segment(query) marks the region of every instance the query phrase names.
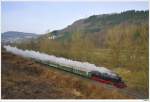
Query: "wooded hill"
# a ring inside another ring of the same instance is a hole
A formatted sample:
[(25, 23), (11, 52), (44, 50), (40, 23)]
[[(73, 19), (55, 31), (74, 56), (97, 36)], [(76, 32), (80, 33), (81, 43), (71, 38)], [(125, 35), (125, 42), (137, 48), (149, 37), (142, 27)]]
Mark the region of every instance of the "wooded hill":
[(147, 22), (148, 24), (148, 12), (150, 11), (140, 11), (130, 10), (132, 11), (128, 11), (120, 13), (107, 14), (99, 15), (94, 15), (87, 18), (83, 19), (77, 21), (65, 28), (61, 30), (56, 30), (46, 35), (49, 36), (58, 36), (58, 40), (69, 41), (71, 40), (74, 33), (77, 32), (81, 32), (81, 34), (83, 38), (87, 37), (91, 39), (97, 46), (102, 47), (104, 43), (105, 38), (107, 33), (106, 33), (108, 29), (110, 29), (115, 26), (118, 25), (124, 24), (125, 25), (135, 24), (136, 25)]

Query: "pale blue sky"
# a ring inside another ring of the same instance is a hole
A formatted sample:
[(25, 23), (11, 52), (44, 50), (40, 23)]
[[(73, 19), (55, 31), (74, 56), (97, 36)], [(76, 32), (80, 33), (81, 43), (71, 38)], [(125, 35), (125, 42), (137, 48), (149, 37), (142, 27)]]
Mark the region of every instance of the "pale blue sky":
[(37, 33), (41, 34), (46, 32), (49, 28), (50, 31), (62, 29), (67, 26), (71, 24), (75, 21), (79, 19), (87, 17), (93, 15), (119, 12), (129, 10), (148, 10), (148, 2), (140, 1), (141, 2), (136, 1), (132, 2), (29, 2), (25, 1), (27, 2), (2, 2), (1, 6), (2, 12), (2, 22), (1, 26), (2, 28), (2, 32), (9, 31), (19, 31), (26, 32)]

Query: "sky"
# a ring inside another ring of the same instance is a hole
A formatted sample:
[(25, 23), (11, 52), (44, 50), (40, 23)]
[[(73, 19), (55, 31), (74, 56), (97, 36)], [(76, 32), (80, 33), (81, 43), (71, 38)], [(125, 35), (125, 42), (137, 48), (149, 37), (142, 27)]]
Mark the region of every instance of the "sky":
[(2, 32), (11, 31), (17, 31), (35, 33), (39, 34), (43, 34), (47, 32), (48, 31), (59, 30), (64, 28), (73, 23), (74, 21), (94, 15), (104, 14), (111, 13), (118, 13), (123, 11), (132, 10), (147, 10), (149, 9), (148, 4), (149, 3), (145, 1), (123, 2), (111, 2), (113, 1), (107, 2), (81, 2), (64, 2), (49, 2), (43, 1), (37, 2), (29, 1), (21, 2), (17, 1), (13, 2), (9, 1), (5, 2), (3, 1), (1, 4), (1, 30)]

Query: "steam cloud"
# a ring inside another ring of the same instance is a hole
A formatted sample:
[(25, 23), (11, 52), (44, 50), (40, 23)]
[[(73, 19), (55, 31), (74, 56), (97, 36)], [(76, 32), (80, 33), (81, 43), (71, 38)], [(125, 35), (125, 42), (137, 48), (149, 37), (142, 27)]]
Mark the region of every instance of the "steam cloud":
[(97, 67), (96, 65), (88, 63), (89, 62), (83, 62), (75, 61), (68, 59), (60, 57), (57, 57), (53, 55), (49, 55), (47, 54), (34, 51), (30, 50), (22, 50), (15, 47), (12, 47), (8, 45), (9, 46), (5, 46), (3, 47), (7, 50), (6, 51), (13, 53), (13, 54), (25, 57), (34, 59), (36, 60), (47, 61), (59, 64), (64, 66), (73, 67), (73, 68), (88, 72), (93, 71), (99, 71), (99, 72), (108, 74), (115, 77), (116, 75), (115, 73), (108, 69), (103, 67)]

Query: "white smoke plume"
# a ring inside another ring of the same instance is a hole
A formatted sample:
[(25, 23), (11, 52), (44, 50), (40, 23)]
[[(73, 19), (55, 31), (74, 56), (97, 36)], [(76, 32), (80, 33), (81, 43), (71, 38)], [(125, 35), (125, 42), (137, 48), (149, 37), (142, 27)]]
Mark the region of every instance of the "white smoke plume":
[(36, 60), (47, 61), (60, 64), (61, 65), (72, 67), (76, 69), (77, 69), (88, 72), (93, 71), (99, 71), (99, 72), (108, 74), (115, 77), (116, 75), (115, 73), (108, 69), (103, 67), (97, 67), (96, 65), (88, 63), (89, 62), (83, 62), (75, 61), (68, 59), (60, 57), (57, 57), (53, 55), (49, 55), (47, 54), (34, 51), (30, 50), (22, 50), (15, 47), (12, 47), (8, 45), (9, 46), (4, 46), (4, 47), (8, 53), (9, 52), (10, 52), (16, 55), (22, 56), (24, 57), (31, 58)]

